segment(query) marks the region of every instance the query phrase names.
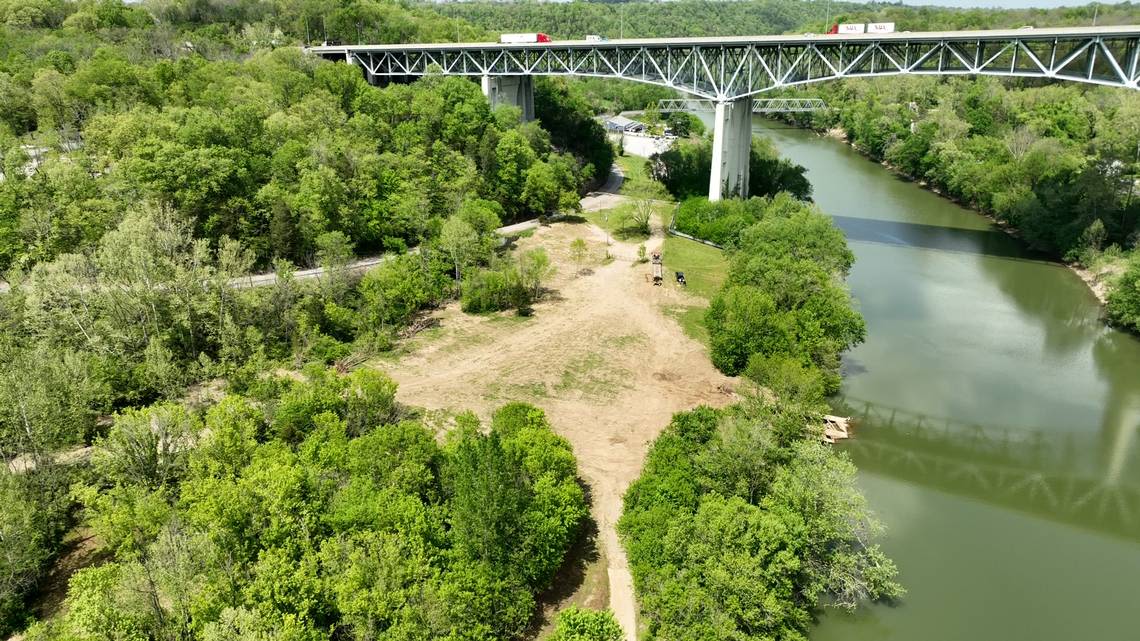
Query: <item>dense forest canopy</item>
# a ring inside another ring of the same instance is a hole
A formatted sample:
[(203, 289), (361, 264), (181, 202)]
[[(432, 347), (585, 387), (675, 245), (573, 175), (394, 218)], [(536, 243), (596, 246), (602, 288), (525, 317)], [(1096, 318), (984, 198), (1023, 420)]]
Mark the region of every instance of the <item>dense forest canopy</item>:
[(836, 22), (895, 22), (897, 30), (930, 31), (1020, 27), (1027, 25), (1043, 27), (1093, 24), (1094, 13), (1098, 25), (1135, 24), (1140, 20), (1140, 7), (1129, 2), (1055, 9), (962, 9), (930, 6), (916, 7), (892, 3), (813, 2), (802, 0), (745, 0), (741, 1), (680, 0), (672, 2), (582, 2), (558, 3), (518, 2), (462, 2), (418, 5), (445, 16), (464, 19), (493, 33), (541, 31), (560, 39), (580, 39), (588, 33), (610, 38), (753, 35), (814, 32), (824, 32), (828, 24)]
[[(171, 424), (174, 438), (203, 442), (221, 427), (180, 409), (188, 385), (203, 382), (256, 397), (263, 427), (241, 427), (276, 465), (294, 454), (312, 426), (304, 411), (288, 420), (272, 411), (266, 371), (336, 363), (343, 369), (390, 345), (419, 312), (459, 297), (489, 309), (528, 308), (549, 275), (549, 260), (542, 251), (497, 255), (494, 229), (515, 218), (575, 209), (581, 187), (608, 170), (613, 153), (578, 89), (558, 80), (536, 83), (537, 122), (521, 123), (516, 108), (491, 109), (476, 82), (432, 76), (416, 83), (379, 88), (366, 85), (358, 69), (304, 55), (299, 47), (319, 15), (323, 29), (372, 24), (371, 38), (391, 41), (435, 39), (482, 33), (475, 27), (393, 3), (342, 4), (46, 2), (0, 2), (0, 265), (5, 281), (0, 298), (0, 537), (9, 542), (0, 564), (0, 634), (24, 627), (27, 597), (48, 572), (66, 531), (79, 522), (97, 527), (117, 561), (76, 579), (70, 608), (76, 618), (40, 632), (70, 638), (171, 638), (219, 624), (217, 634), (301, 635), (351, 624), (329, 586), (313, 584), (327, 602), (284, 606), (276, 614), (182, 610), (186, 593), (153, 592), (163, 607), (140, 610), (119, 598), (156, 569), (145, 564), (172, 546), (204, 550), (207, 522), (190, 523), (182, 490), (187, 472), (181, 462), (138, 478), (139, 463), (69, 466), (57, 454), (98, 441), (98, 449), (160, 446), (127, 431), (131, 423)], [(531, 614), (527, 602), (561, 560), (560, 543), (546, 542), (547, 567), (527, 576), (490, 570), (480, 552), (470, 558), (484, 570), (463, 569), (481, 600), (500, 593), (509, 605), (483, 616), (469, 609), (434, 619), (429, 635), (512, 636)], [(316, 566), (320, 537), (299, 548), (277, 549), (278, 542), (249, 541), (246, 578), (261, 557), (274, 556), (278, 574)], [(349, 391), (312, 374), (312, 391), (294, 391), (333, 412)], [(347, 405), (340, 415), (350, 440), (399, 418), (383, 412), (360, 425)], [(382, 252), (398, 255), (359, 279), (344, 270), (356, 255)], [(546, 483), (511, 463), (503, 470), (519, 483), (519, 501), (530, 502), (529, 483)], [(318, 282), (294, 279), (294, 265), (320, 265), (330, 272)], [(271, 287), (245, 288), (242, 278), (259, 269), (275, 273)], [(326, 523), (311, 536), (345, 539), (349, 533)], [(276, 602), (265, 593), (246, 592), (246, 605)], [(461, 599), (446, 579), (437, 602)], [(563, 539), (570, 537), (578, 518), (567, 512)], [(180, 566), (178, 570), (206, 578), (207, 568)], [(289, 474), (328, 476), (327, 466)], [(311, 505), (317, 520), (331, 493)], [(442, 509), (444, 494), (420, 497)], [(115, 533), (135, 521), (144, 532)], [(246, 589), (229, 582), (229, 599)]]

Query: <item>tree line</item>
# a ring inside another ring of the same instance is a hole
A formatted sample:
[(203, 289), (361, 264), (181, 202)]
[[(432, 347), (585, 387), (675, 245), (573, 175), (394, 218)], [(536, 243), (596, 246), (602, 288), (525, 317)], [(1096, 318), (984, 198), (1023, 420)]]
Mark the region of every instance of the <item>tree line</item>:
[[(712, 163), (712, 135), (709, 131), (708, 135), (692, 140), (679, 140), (668, 149), (651, 157), (647, 163), (647, 172), (658, 181), (677, 199), (687, 199), (708, 194)], [(766, 139), (753, 137), (750, 144), (748, 190), (749, 195), (760, 197), (786, 192), (799, 199), (810, 199), (812, 186), (805, 176), (805, 168), (779, 156), (771, 142)], [(722, 233), (707, 235), (711, 230), (685, 229), (684, 231), (719, 244), (726, 243), (730, 239)]]
[(1136, 4), (1129, 2), (1100, 5), (1093, 3), (1078, 7), (1005, 9), (926, 6), (908, 6), (896, 3), (806, 2), (799, 0), (746, 0), (731, 2), (708, 0), (680, 0), (672, 2), (583, 2), (565, 3), (489, 2), (435, 3), (421, 5), (443, 16), (465, 20), (491, 33), (542, 31), (558, 39), (581, 39), (589, 33), (612, 38), (756, 35), (792, 33), (824, 33), (829, 25), (840, 22), (894, 22), (899, 31), (932, 31), (1011, 28), (1024, 26), (1049, 27), (1084, 25), (1111, 25), (1136, 24), (1140, 14)]
[(723, 411), (704, 407), (678, 414), (651, 447), (641, 476), (628, 490), (619, 529), (628, 554), (649, 638), (694, 641), (714, 638), (805, 640), (818, 608), (825, 604), (852, 610), (868, 599), (891, 600), (902, 596), (894, 564), (870, 541), (880, 530), (855, 484), (853, 463), (819, 442), (820, 432), (806, 427), (819, 424), (819, 416), (788, 398), (773, 403), (756, 398)]
[[(42, 58), (26, 89), (17, 85), (10, 108), (24, 102), (34, 121), (8, 121), (8, 129), (34, 128), (22, 137), (9, 137), (4, 152), (5, 178), (0, 185), (0, 270), (23, 269), (65, 253), (87, 250), (118, 221), (129, 204), (148, 199), (177, 210), (193, 222), (195, 236), (217, 244), (223, 238), (239, 239), (262, 267), (277, 258), (311, 264), (320, 234), (337, 231), (351, 237), (359, 252), (400, 251), (436, 234), (444, 220), (468, 199), (496, 201), (504, 221), (572, 206), (583, 183), (607, 172), (612, 155), (588, 109), (576, 112), (568, 87), (556, 81), (538, 83), (539, 116), (552, 123), (550, 132), (537, 123), (519, 123), (517, 111), (505, 106), (493, 113), (475, 82), (455, 77), (430, 77), (411, 85), (369, 86), (354, 66), (322, 62), (293, 48), (259, 51), (243, 62), (211, 61), (197, 56), (135, 64), (114, 47), (103, 47), (66, 74)], [(0, 82), (14, 82), (0, 70)]]
[(496, 411), (488, 432), (472, 414), (460, 414), (441, 444), (434, 432), (395, 402), (396, 384), (376, 370), (362, 369), (345, 375), (315, 365), (299, 380), (262, 377), (243, 394), (229, 394), (201, 414), (167, 402), (121, 413), (108, 434), (97, 442), (91, 471), (71, 490), (113, 560), (78, 571), (71, 580), (63, 615), (28, 629), (26, 639), (274, 639), (383, 638), (495, 639), (516, 638), (533, 616), (534, 594), (548, 586), (588, 510), (569, 443), (554, 434), (540, 409), (513, 403)]
[(803, 640), (822, 606), (854, 609), (872, 600), (894, 601), (903, 595), (894, 563), (872, 542), (881, 530), (856, 485), (854, 466), (844, 453), (822, 444), (822, 414), (827, 408), (826, 397), (839, 389), (839, 354), (863, 340), (864, 323), (843, 283), (854, 259), (840, 230), (818, 209), (786, 192), (770, 197), (716, 202), (693, 198), (679, 205), (676, 226), (692, 234), (711, 233), (726, 244), (730, 259), (727, 279), (704, 315), (713, 363), (726, 374), (741, 374), (759, 388), (744, 387), (744, 401), (720, 410), (703, 407), (677, 415), (651, 448), (642, 474), (626, 493), (619, 531), (626, 548), (649, 638), (692, 640), (717, 638)]
[(826, 398), (840, 389), (840, 354), (864, 340), (865, 326), (844, 283), (854, 259), (843, 234), (825, 214), (807, 200), (811, 190), (803, 169), (781, 158), (765, 141), (754, 141), (750, 156), (751, 198), (709, 202), (704, 196), (709, 177), (710, 141), (681, 142), (646, 164), (674, 195), (688, 197), (675, 210), (674, 225), (681, 232), (722, 245), (729, 259), (727, 278), (704, 315), (712, 363), (726, 374), (741, 375), (755, 387), (744, 386), (744, 401), (723, 410), (701, 408), (677, 415), (652, 447), (640, 478), (628, 489), (620, 527), (650, 639), (804, 639), (822, 606), (854, 609), (871, 600), (893, 601), (903, 595), (895, 566), (873, 542), (880, 529), (854, 482), (855, 469), (845, 454), (822, 444), (822, 413), (827, 410)]

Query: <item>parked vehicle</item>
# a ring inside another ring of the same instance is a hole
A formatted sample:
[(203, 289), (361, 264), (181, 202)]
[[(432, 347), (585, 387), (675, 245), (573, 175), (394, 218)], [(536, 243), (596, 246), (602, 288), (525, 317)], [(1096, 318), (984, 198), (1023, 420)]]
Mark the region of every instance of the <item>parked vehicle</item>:
[(895, 23), (891, 22), (887, 23), (843, 23), (833, 24), (826, 33), (830, 35), (838, 34), (843, 35), (862, 34), (866, 33), (871, 34), (878, 34), (891, 33), (895, 32)]
[(514, 33), (510, 34), (501, 34), (500, 39), (501, 43), (519, 44), (532, 43), (547, 43), (552, 42), (551, 37), (544, 33)]

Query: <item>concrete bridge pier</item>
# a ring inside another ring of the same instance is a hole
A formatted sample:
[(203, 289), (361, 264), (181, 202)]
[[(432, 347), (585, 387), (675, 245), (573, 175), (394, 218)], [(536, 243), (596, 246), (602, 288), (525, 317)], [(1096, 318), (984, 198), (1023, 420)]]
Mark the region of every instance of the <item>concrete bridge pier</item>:
[(717, 201), (727, 197), (748, 197), (749, 163), (751, 143), (752, 97), (746, 97), (733, 100), (716, 100), (714, 111), (714, 125), (709, 194), (709, 201)]
[(527, 122), (535, 120), (533, 80), (532, 76), (526, 75), (498, 76), (483, 75), (481, 79), (482, 92), (488, 99), (493, 110), (497, 106), (505, 104), (517, 107), (522, 111), (522, 121)]

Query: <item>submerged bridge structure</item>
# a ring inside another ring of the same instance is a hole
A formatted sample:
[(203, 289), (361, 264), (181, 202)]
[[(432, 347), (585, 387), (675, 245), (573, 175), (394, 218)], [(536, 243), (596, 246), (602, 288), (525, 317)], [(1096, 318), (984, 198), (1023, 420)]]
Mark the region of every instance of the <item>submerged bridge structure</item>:
[(713, 156), (709, 196), (714, 201), (728, 195), (747, 196), (752, 97), (763, 92), (834, 79), (899, 75), (980, 75), (1053, 79), (1137, 89), (1139, 77), (1140, 26), (1095, 27), (874, 34), (850, 34), (631, 39), (537, 43), (457, 43), (319, 46), (306, 49), (313, 54), (358, 65), (370, 83), (434, 74), (481, 77), (484, 93), (496, 104), (508, 103), (521, 107), (524, 118), (533, 118), (533, 76), (590, 76), (623, 79), (667, 87), (714, 102)]

